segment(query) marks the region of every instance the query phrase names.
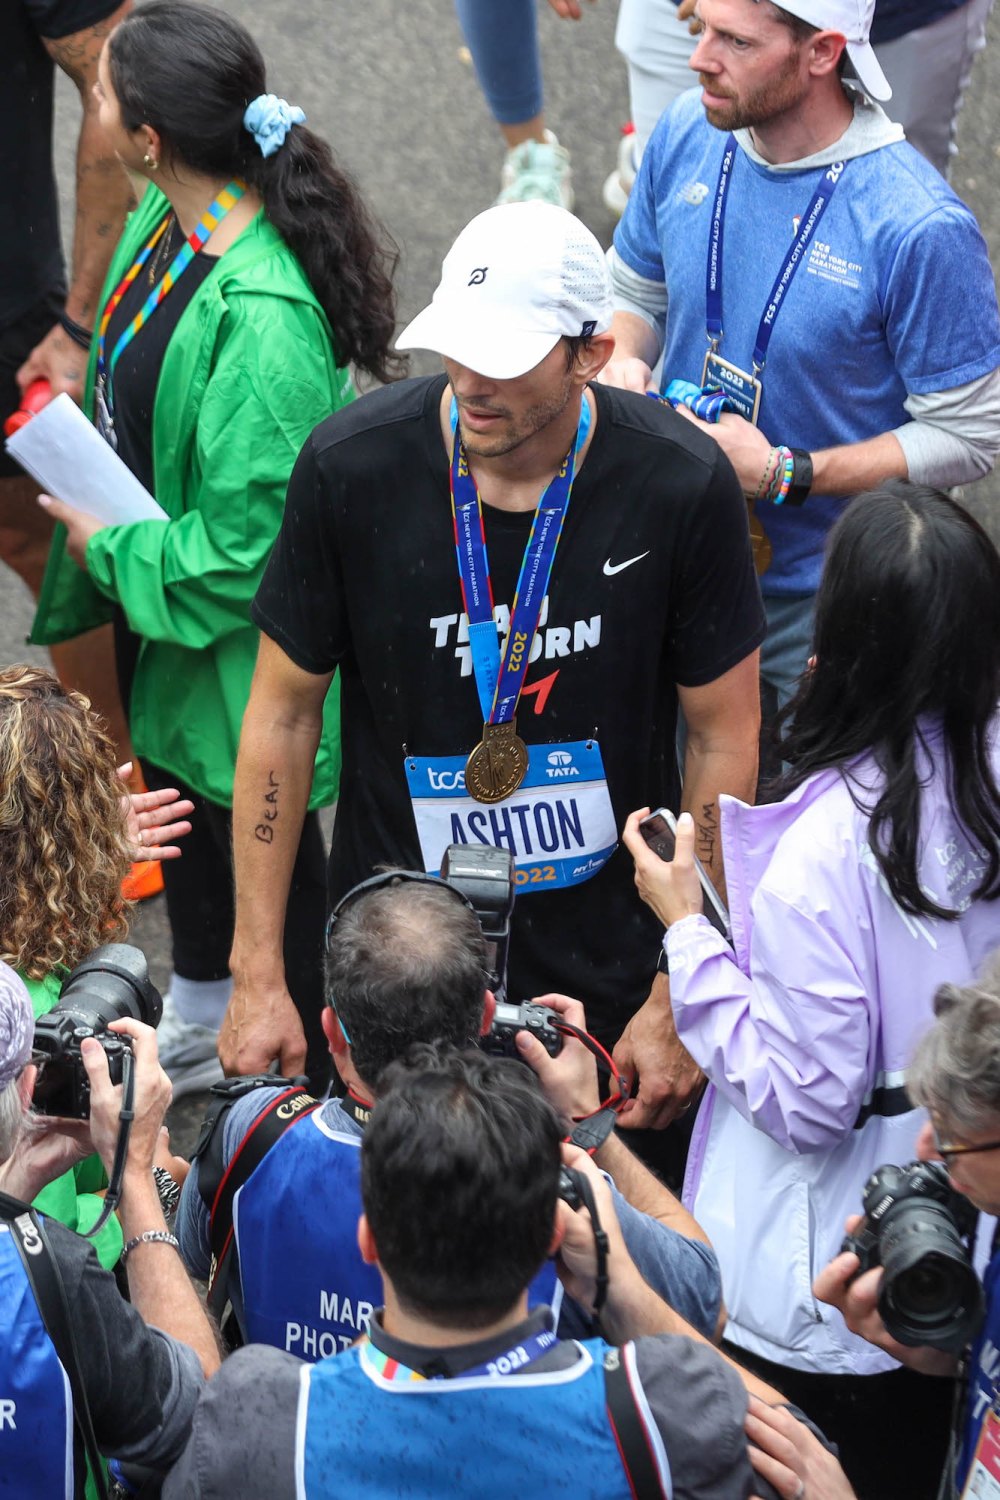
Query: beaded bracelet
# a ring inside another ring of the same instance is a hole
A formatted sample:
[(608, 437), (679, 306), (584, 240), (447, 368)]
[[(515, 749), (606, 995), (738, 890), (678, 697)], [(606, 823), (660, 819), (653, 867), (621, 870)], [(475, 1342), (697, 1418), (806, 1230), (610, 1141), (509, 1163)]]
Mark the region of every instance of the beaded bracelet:
[(150, 1243), (163, 1243), (173, 1247), (179, 1251), (179, 1241), (174, 1235), (165, 1230), (148, 1230), (130, 1239), (124, 1246), (121, 1258), (126, 1259), (131, 1252), (141, 1244)]
[(774, 467), (777, 451), (773, 446), (769, 452), (763, 473), (752, 498), (754, 502), (762, 498), (765, 494), (769, 494), (774, 478)]
[(792, 487), (792, 481), (795, 476), (795, 456), (793, 456), (792, 449), (786, 449), (778, 449), (783, 459), (783, 468), (781, 468), (781, 482), (777, 494), (771, 496), (776, 505), (780, 505)]

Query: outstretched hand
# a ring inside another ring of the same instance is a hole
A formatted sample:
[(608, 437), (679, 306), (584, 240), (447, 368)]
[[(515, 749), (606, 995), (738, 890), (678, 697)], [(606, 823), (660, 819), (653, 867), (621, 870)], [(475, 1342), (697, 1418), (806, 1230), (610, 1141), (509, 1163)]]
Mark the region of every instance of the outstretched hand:
[[(194, 805), (190, 800), (182, 799), (176, 787), (140, 793), (127, 793), (121, 800), (126, 815), (127, 831), (131, 855), (134, 860), (163, 860), (178, 858), (184, 852), (171, 842), (191, 832), (191, 823), (186, 819), (194, 810)], [(129, 762), (118, 768), (117, 774), (122, 781), (127, 782), (133, 764)]]
[(107, 525), (94, 516), (46, 493), (39, 493), (38, 504), (52, 519), (65, 525), (67, 532), (66, 551), (82, 570), (86, 571), (86, 549), (90, 539)]

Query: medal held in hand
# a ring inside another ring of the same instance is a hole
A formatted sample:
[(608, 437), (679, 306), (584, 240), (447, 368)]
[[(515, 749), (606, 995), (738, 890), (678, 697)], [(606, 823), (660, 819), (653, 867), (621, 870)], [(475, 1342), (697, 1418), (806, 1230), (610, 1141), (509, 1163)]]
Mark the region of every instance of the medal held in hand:
[(465, 769), (466, 790), (478, 803), (496, 804), (518, 791), (530, 766), (527, 747), (516, 733), (516, 712), (573, 485), (576, 455), (590, 428), (589, 402), (583, 397), (576, 438), (560, 468), (539, 501), (523, 557), (510, 616), (508, 635), (501, 655), (497, 633), (481, 502), (457, 428), (457, 407), (452, 402), (451, 422), (455, 434), (451, 468), (451, 493), (458, 563), (474, 676), (484, 721), (483, 738), (468, 756)]
[(496, 803), (513, 794), (521, 785), (527, 772), (529, 761), (527, 748), (516, 732), (516, 720), (500, 724), (484, 723), (483, 738), (470, 754), (466, 763), (465, 774), (466, 789), (476, 801), (486, 804)]

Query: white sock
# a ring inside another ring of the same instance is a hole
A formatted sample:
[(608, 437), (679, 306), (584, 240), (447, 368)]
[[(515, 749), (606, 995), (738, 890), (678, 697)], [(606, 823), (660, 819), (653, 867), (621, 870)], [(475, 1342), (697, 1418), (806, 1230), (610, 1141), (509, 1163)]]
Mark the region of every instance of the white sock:
[(230, 976), (214, 981), (197, 981), (175, 974), (171, 978), (169, 993), (179, 1017), (189, 1024), (196, 1024), (218, 1031), (228, 1005), (232, 990), (232, 980)]

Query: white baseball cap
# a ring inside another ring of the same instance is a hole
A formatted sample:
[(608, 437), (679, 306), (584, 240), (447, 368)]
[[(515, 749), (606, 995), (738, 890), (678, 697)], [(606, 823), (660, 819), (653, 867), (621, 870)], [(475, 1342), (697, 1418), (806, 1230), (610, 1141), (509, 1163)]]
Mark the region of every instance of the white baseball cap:
[(603, 249), (593, 234), (569, 211), (542, 201), (498, 205), (478, 215), (460, 234), (443, 262), (441, 279), (430, 305), (417, 315), (396, 340), (397, 349), (429, 348), (490, 379), (512, 379), (525, 373), (541, 362), (563, 336), (576, 337), (605, 332), (611, 327), (613, 309), (610, 277)]
[(774, 0), (780, 9), (822, 30), (831, 30), (843, 34), (847, 41), (846, 52), (862, 87), (875, 100), (886, 101), (892, 97), (892, 90), (869, 40), (871, 25), (875, 8), (875, 0)]

